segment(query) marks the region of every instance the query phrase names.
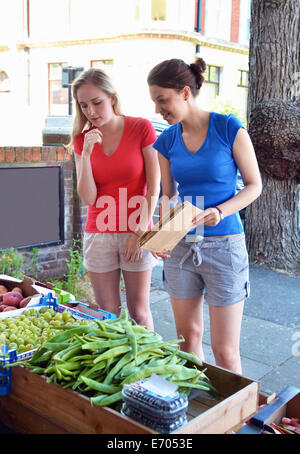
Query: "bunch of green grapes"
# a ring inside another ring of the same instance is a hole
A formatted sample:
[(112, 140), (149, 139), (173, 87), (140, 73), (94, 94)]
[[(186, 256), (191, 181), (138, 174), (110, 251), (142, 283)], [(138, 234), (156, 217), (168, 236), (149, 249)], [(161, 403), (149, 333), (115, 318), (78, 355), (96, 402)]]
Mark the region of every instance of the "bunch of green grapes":
[(90, 322), (85, 319), (76, 320), (69, 311), (60, 312), (56, 312), (51, 308), (43, 307), (38, 311), (32, 308), (24, 310), (21, 315), (0, 319), (0, 343), (8, 345), (9, 350), (16, 349), (18, 353), (29, 351), (37, 348), (51, 337), (57, 334), (57, 327), (62, 327), (72, 325), (87, 324)]

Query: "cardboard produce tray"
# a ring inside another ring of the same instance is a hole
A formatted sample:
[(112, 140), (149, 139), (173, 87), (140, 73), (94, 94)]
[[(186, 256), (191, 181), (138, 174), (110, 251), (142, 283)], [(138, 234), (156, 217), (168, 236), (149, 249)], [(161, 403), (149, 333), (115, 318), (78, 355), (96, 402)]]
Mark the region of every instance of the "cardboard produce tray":
[[(12, 373), (12, 393), (0, 398), (0, 421), (8, 427), (19, 433), (32, 434), (156, 434), (157, 432), (121, 414), (117, 411), (108, 407), (92, 406), (88, 398), (70, 389), (65, 389), (53, 383), (46, 383), (45, 377), (35, 374), (21, 366), (14, 366)], [(205, 373), (221, 394), (217, 399), (203, 393), (190, 400), (187, 412), (188, 423), (172, 433), (177, 434), (220, 434), (228, 432), (238, 425), (247, 420), (258, 411), (259, 383), (224, 369), (205, 363)]]

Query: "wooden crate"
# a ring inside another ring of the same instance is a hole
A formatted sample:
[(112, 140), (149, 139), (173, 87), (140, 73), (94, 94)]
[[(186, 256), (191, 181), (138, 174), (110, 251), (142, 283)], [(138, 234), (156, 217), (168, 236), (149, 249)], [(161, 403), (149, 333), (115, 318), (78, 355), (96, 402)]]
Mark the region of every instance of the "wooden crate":
[[(153, 434), (158, 433), (131, 419), (108, 407), (92, 406), (88, 398), (70, 389), (65, 389), (53, 383), (47, 383), (45, 378), (31, 372), (23, 367), (15, 366), (13, 370), (12, 381), (12, 393), (7, 396), (0, 397), (0, 421), (11, 429), (24, 434), (64, 434), (69, 433), (76, 434)], [(172, 433), (185, 434), (218, 434), (225, 433), (255, 414), (258, 407), (259, 383), (221, 368), (204, 363), (206, 374), (211, 380), (212, 384), (220, 391), (221, 395), (216, 399), (203, 393), (190, 401), (187, 413), (188, 423)]]

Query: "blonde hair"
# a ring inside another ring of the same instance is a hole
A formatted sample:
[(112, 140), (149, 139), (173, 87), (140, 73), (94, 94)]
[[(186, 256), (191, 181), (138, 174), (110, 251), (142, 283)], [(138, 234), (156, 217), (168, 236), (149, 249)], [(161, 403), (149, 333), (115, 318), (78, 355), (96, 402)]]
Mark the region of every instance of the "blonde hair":
[(113, 110), (116, 115), (122, 115), (121, 107), (119, 98), (110, 78), (105, 72), (97, 68), (90, 68), (82, 73), (73, 81), (71, 89), (72, 89), (72, 95), (75, 102), (75, 116), (73, 121), (73, 125), (70, 142), (67, 146), (68, 151), (71, 151), (73, 148), (74, 142), (76, 138), (83, 130), (89, 123), (86, 117), (83, 113), (77, 99), (77, 92), (80, 87), (85, 84), (91, 84), (97, 87), (103, 91), (109, 96), (113, 98), (115, 102), (113, 104)]

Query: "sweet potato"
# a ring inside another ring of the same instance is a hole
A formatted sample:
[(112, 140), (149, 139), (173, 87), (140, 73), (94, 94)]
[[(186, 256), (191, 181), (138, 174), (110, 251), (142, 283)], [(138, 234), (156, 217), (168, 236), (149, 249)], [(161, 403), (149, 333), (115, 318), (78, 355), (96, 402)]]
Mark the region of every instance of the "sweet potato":
[(12, 289), (12, 292), (17, 292), (21, 294), (23, 297), (23, 292), (21, 288), (20, 287), (16, 287)]
[(21, 302), (19, 304), (19, 308), (23, 308), (26, 307), (30, 300), (31, 300), (32, 296), (29, 296), (21, 300)]
[(23, 298), (21, 294), (18, 292), (9, 292), (3, 295), (3, 304), (10, 306), (18, 307)]

